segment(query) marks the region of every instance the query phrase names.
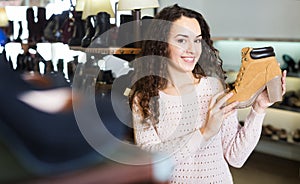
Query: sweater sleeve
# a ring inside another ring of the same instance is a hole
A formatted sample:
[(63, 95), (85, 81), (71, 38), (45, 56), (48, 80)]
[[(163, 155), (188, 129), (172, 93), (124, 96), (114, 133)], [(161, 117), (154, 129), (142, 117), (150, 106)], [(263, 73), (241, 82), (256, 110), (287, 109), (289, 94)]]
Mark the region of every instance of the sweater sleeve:
[(234, 167), (241, 167), (246, 161), (256, 146), (259, 140), (261, 134), (262, 126), (263, 121), (266, 113), (261, 114), (257, 113), (251, 108), (250, 112), (246, 118), (243, 126), (240, 125), (237, 118), (238, 116), (237, 112), (226, 118), (222, 125), (221, 129), (222, 133), (222, 141), (224, 156), (228, 163)]
[[(139, 112), (139, 108), (137, 104), (133, 104), (133, 123), (135, 142), (138, 146), (147, 151), (154, 152), (162, 152), (168, 155), (172, 155), (176, 161), (182, 160), (188, 157), (201, 147), (206, 145), (210, 142), (205, 140), (200, 131), (197, 129), (180, 136), (176, 136), (177, 134), (173, 134), (169, 138), (165, 139), (160, 138), (159, 134), (155, 126), (147, 124), (141, 122), (141, 117), (138, 112)], [(169, 130), (164, 130), (167, 131)]]

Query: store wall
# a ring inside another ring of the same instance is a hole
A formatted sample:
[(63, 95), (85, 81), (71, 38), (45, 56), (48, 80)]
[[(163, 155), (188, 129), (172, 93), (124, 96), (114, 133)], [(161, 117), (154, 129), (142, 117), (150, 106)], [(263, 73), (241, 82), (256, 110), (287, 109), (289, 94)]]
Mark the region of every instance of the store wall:
[(164, 7), (172, 5), (176, 3), (181, 6), (189, 8), (200, 12), (206, 19), (211, 29), (211, 35), (214, 40), (215, 38), (215, 47), (220, 51), (220, 55), (223, 60), (225, 69), (239, 71), (241, 54), (240, 52), (243, 47), (257, 47), (272, 46), (275, 50), (277, 60), (282, 64), (284, 63), (282, 57), (285, 53), (292, 57), (295, 61), (300, 63), (300, 0), (244, 0), (164, 0), (160, 0), (160, 6), (159, 10)]
[(283, 55), (288, 55), (297, 63), (297, 67), (300, 66), (300, 41), (296, 42), (292, 41), (288, 42), (289, 41), (265, 41), (245, 40), (216, 40), (218, 41), (214, 41), (214, 45), (220, 52), (220, 57), (222, 58), (224, 65), (223, 64), (224, 69), (228, 71), (229, 70), (238, 71), (240, 67), (241, 63), (241, 49), (244, 47), (252, 47), (254, 48), (259, 47), (263, 47), (272, 46), (274, 49), (276, 56), (277, 61), (282, 65), (284, 64)]
[(202, 13), (208, 22), (211, 28), (212, 37), (227, 37), (260, 38), (279, 38), (300, 39), (300, 0), (226, 0), (160, 0), (160, 9), (167, 6), (177, 3), (182, 6), (196, 10)]

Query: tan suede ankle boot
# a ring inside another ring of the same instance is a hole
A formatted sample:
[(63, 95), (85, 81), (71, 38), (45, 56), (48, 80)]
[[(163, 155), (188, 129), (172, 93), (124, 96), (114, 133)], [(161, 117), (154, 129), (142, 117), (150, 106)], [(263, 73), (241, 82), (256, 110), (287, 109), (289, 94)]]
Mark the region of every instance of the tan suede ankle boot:
[(281, 77), (282, 73), (279, 65), (275, 57), (274, 51), (272, 47), (252, 48), (250, 47), (246, 47), (241, 50), (242, 56), (242, 63), (234, 85), (234, 89), (231, 91), (235, 94), (226, 102), (229, 104), (235, 101), (239, 102), (238, 108), (245, 108), (251, 106), (255, 100), (258, 95), (266, 88), (268, 93), (269, 100), (273, 103), (282, 100), (282, 92)]

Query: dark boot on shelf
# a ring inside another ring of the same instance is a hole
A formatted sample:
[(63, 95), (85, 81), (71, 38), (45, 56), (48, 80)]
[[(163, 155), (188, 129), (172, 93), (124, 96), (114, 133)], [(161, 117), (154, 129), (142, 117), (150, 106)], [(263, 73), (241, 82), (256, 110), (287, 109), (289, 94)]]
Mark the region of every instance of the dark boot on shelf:
[(279, 139), (280, 140), (287, 141), (288, 136), (287, 135), (287, 131), (284, 129), (282, 128), (278, 130), (277, 131), (276, 133)]
[(34, 64), (34, 59), (30, 54), (30, 57), (27, 57), (26, 66), (27, 64), (27, 70), (26, 68), (27, 72), (33, 72), (34, 70), (35, 62)]
[(292, 138), (294, 139), (292, 140), (298, 143), (300, 142), (300, 129), (296, 129), (293, 133)]
[(284, 66), (283, 66), (286, 71), (287, 69), (288, 74), (290, 72), (296, 73), (297, 71), (296, 67), (296, 63), (294, 59), (290, 56), (286, 54), (285, 53), (282, 57), (284, 62)]
[(288, 91), (284, 96), (284, 100), (285, 104), (286, 104), (290, 107), (295, 108), (300, 108), (300, 98), (299, 91)]
[(63, 75), (64, 64), (64, 60), (63, 59), (59, 59), (57, 63), (57, 71), (58, 73), (62, 73)]
[(43, 7), (38, 7), (37, 18), (38, 22), (37, 20), (36, 27), (37, 30), (36, 35), (36, 40), (39, 42), (43, 42), (44, 40), (44, 30), (46, 26), (47, 22), (46, 15), (46, 9)]
[(78, 64), (78, 56), (76, 56), (72, 57), (75, 59), (73, 61), (69, 61), (67, 64), (67, 68), (68, 78), (71, 84), (72, 82), (73, 84), (73, 80), (76, 68)]
[(84, 47), (88, 47), (90, 45), (93, 35), (94, 37), (95, 31), (95, 20), (93, 15), (91, 15), (86, 18), (85, 27), (85, 35), (82, 40), (81, 42), (81, 46)]
[(61, 33), (60, 35), (59, 28), (59, 15), (52, 15), (49, 19), (44, 30), (44, 37), (47, 41), (52, 42), (56, 42), (60, 41)]
[(45, 61), (45, 65), (44, 74), (49, 74), (53, 72), (54, 72), (54, 68), (53, 63), (50, 59), (49, 61)]
[(133, 33), (133, 24), (129, 25), (127, 24), (125, 24), (133, 21), (133, 16), (131, 15), (120, 15), (120, 26), (118, 31), (117, 44), (118, 46), (122, 47), (133, 48), (134, 46), (133, 40), (134, 42)]
[(40, 59), (38, 57), (34, 57), (33, 60), (34, 67), (33, 68), (34, 73), (40, 74), (40, 67), (39, 62), (40, 64)]
[(68, 44), (73, 35), (75, 28), (75, 20), (73, 16), (74, 16), (73, 14), (69, 16), (72, 16), (72, 18), (68, 16), (63, 22), (60, 28), (61, 34), (61, 41), (66, 44)]
[(70, 40), (69, 41), (68, 45), (71, 46), (80, 46), (82, 40), (85, 35), (85, 22), (81, 19), (82, 13), (83, 12), (75, 12), (74, 17), (74, 29), (73, 34)]
[(6, 30), (6, 34), (8, 37), (8, 42), (12, 40), (9, 38), (13, 35), (14, 31), (14, 24), (13, 26), (14, 22), (14, 21), (9, 20), (8, 23), (7, 29)]
[(271, 137), (270, 138), (274, 135), (275, 135), (278, 129), (269, 124), (267, 125), (263, 125), (262, 131), (262, 135), (267, 137)]
[(22, 36), (23, 30), (22, 21), (18, 21), (19, 27), (18, 35), (16, 39), (15, 38), (15, 42), (17, 42), (22, 43), (21, 34)]
[(251, 106), (255, 100), (258, 95), (265, 89), (267, 90), (269, 99), (271, 103), (274, 103), (282, 100), (282, 92), (281, 77), (282, 73), (278, 63), (275, 57), (274, 49), (271, 47), (254, 48), (246, 47), (242, 49), (242, 64), (236, 80), (234, 84), (234, 88), (231, 92), (234, 94), (227, 102), (229, 104), (235, 101), (239, 102), (237, 108), (245, 108)]
[(261, 134), (262, 136), (266, 136), (271, 137), (272, 133), (264, 124), (262, 127), (262, 133)]
[(11, 57), (9, 57), (8, 64), (11, 69), (13, 69), (13, 65)]
[(90, 54), (87, 54), (87, 59), (85, 63), (81, 65), (82, 64), (78, 64), (76, 70), (79, 70), (79, 76), (76, 76), (78, 83), (79, 81), (82, 88), (83, 88), (85, 92), (89, 92), (91, 90), (95, 90), (96, 83), (98, 78), (97, 74), (99, 74), (100, 68), (98, 65), (98, 61), (96, 58), (92, 58)]
[(25, 60), (25, 55), (23, 54), (19, 54), (17, 57), (17, 65), (15, 70), (19, 72), (24, 72), (26, 68), (26, 64), (24, 60)]
[(114, 79), (112, 74), (112, 70), (105, 70), (104, 72), (103, 70), (102, 77), (102, 82), (104, 82), (106, 84), (112, 84)]
[(95, 47), (104, 48), (109, 47), (109, 33), (107, 32), (110, 28), (110, 16), (108, 13), (104, 12), (100, 12), (96, 15), (95, 28), (95, 34), (92, 38), (92, 40), (91, 47)]
[(28, 43), (36, 42), (35, 36), (36, 34), (36, 24), (34, 18), (35, 20), (34, 12), (33, 8), (28, 8), (26, 11), (26, 16), (28, 31)]

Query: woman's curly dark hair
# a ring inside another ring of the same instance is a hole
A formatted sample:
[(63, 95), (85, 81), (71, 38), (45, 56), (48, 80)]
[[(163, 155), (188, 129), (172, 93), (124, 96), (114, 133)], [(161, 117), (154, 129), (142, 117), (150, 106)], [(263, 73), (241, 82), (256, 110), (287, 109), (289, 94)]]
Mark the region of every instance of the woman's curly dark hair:
[[(161, 76), (167, 76), (167, 62), (162, 62), (162, 60), (167, 60), (169, 57), (168, 40), (171, 27), (173, 22), (183, 16), (196, 19), (200, 24), (202, 35), (202, 52), (199, 60), (195, 66), (193, 73), (195, 78), (199, 79), (203, 76), (208, 76), (215, 75), (224, 81), (224, 72), (222, 68), (222, 61), (219, 57), (217, 49), (213, 47), (213, 41), (211, 40), (210, 29), (202, 15), (195, 11), (181, 7), (176, 4), (175, 5), (162, 9), (154, 18), (143, 41), (142, 47), (141, 56), (162, 56), (160, 57), (150, 57), (134, 63), (134, 68), (133, 81), (136, 81), (132, 87), (129, 96), (130, 107), (132, 108), (135, 98), (139, 99), (137, 104), (141, 107), (140, 112), (144, 122), (154, 124), (158, 123), (158, 119), (159, 113), (158, 109), (159, 107), (157, 98), (152, 97), (158, 97), (159, 91), (165, 89), (168, 82), (166, 78)], [(151, 75), (143, 76), (146, 73)], [(150, 74), (152, 73), (156, 73), (155, 75)], [(162, 20), (160, 21), (154, 21), (156, 20)]]

